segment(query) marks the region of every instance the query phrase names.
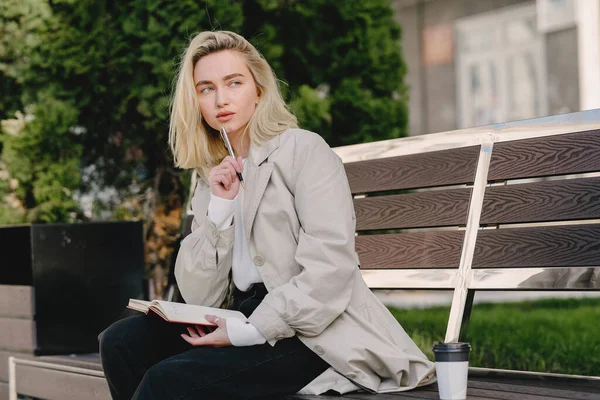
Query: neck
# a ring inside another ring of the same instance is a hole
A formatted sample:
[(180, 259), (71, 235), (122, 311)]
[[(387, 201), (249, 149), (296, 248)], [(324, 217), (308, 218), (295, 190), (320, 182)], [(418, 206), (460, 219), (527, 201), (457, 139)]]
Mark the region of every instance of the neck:
[(238, 135), (231, 135), (230, 138), (231, 144), (234, 150), (236, 157), (247, 158), (249, 151), (251, 140), (247, 131), (246, 134), (242, 137), (241, 133)]

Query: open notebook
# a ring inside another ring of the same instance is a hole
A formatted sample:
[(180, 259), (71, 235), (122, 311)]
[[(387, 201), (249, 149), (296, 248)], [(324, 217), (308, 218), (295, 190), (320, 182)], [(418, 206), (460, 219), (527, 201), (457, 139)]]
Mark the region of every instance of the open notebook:
[(236, 318), (247, 322), (247, 318), (239, 311), (209, 307), (172, 302), (160, 300), (147, 301), (135, 299), (130, 299), (127, 308), (148, 314), (150, 310), (169, 322), (196, 325), (216, 326), (205, 319), (205, 315), (214, 315), (221, 318)]

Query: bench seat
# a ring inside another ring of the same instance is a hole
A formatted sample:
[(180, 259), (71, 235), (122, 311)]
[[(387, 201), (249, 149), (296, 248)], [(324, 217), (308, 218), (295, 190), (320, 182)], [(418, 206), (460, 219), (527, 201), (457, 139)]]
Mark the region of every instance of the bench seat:
[[(110, 393), (103, 375), (98, 354), (71, 356), (46, 356), (29, 359), (15, 359), (16, 386), (19, 394), (50, 400), (110, 400)], [(549, 400), (558, 399), (596, 400), (600, 399), (600, 379), (551, 374), (544, 374), (474, 368), (469, 369), (468, 400), (487, 399)], [(318, 396), (300, 395), (287, 396), (284, 400), (355, 399), (389, 400), (402, 399), (438, 399), (438, 393), (436, 384), (406, 392), (372, 395), (365, 393), (352, 393), (341, 396), (325, 395)]]

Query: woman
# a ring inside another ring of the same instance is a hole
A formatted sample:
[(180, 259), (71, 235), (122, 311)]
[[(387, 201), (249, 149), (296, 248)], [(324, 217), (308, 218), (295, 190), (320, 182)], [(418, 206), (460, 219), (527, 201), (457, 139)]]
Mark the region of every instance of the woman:
[[(193, 38), (182, 59), (172, 105), (170, 143), (177, 167), (196, 169), (200, 177), (192, 200), (194, 219), (191, 232), (182, 242), (174, 269), (180, 290), (187, 303), (238, 309), (249, 317), (249, 324), (231, 319), (210, 318), (218, 327), (210, 333), (198, 327), (182, 328), (153, 317), (137, 316), (117, 322), (101, 335), (101, 356), (113, 399), (263, 398), (295, 393), (321, 393), (331, 390), (344, 393), (361, 388), (373, 392), (405, 390), (434, 381), (434, 367), (365, 284), (361, 276), (354, 247), (355, 221), (352, 198), (342, 162), (318, 135), (297, 128), (296, 119), (285, 106), (270, 66), (251, 44), (232, 32), (203, 32)], [(218, 133), (223, 126), (227, 131), (237, 159), (228, 156)]]

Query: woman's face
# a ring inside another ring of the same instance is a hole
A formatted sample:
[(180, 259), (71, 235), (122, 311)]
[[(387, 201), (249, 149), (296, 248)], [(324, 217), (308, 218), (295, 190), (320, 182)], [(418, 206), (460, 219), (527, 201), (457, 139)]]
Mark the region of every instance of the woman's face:
[(244, 56), (238, 52), (230, 50), (225, 50), (202, 57), (196, 64), (194, 68), (194, 81), (202, 117), (213, 129), (218, 130), (224, 125), (232, 140), (239, 138), (254, 112), (259, 99), (257, 86), (246, 64)]

